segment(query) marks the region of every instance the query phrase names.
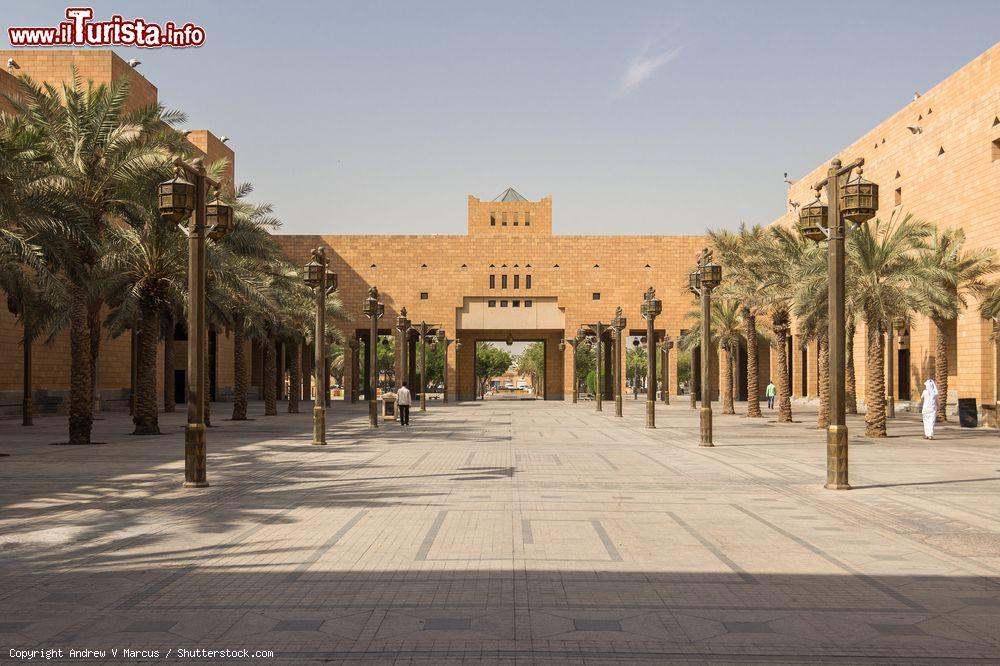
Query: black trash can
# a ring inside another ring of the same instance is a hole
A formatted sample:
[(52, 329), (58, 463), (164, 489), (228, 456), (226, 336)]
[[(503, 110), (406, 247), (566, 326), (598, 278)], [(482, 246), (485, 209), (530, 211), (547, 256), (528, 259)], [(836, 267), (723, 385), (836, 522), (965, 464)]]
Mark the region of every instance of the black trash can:
[(962, 427), (974, 428), (978, 426), (978, 421), (977, 400), (974, 398), (958, 398), (958, 405), (959, 422)]

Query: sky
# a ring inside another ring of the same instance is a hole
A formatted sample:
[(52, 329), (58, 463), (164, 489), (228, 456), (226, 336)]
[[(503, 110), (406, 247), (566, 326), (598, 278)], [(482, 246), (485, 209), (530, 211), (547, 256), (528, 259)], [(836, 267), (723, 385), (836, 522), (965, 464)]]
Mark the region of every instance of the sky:
[[(510, 185), (532, 201), (552, 194), (557, 234), (701, 234), (707, 229), (771, 222), (785, 210), (784, 172), (794, 179), (820, 163), (994, 44), (1000, 19), (1000, 2), (965, 0), (950, 2), (659, 1), (519, 1), (195, 2), (93, 2), (96, 19), (116, 14), (156, 21), (194, 22), (206, 28), (206, 45), (188, 49), (115, 49), (124, 57), (141, 59), (140, 71), (158, 87), (161, 102), (190, 115), (186, 127), (226, 135), (237, 154), (237, 180), (253, 182), (255, 199), (273, 203), (287, 233), (466, 233), (466, 194), (489, 201)], [(54, 25), (63, 19), (66, 3), (36, 1), (4, 4), (3, 25)]]

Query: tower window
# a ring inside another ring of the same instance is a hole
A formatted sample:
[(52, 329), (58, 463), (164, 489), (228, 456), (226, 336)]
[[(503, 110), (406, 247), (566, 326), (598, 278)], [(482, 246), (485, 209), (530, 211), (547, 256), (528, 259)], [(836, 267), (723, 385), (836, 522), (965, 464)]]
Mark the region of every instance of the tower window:
[(495, 282), (496, 277), (494, 274), (490, 274), (489, 277), (489, 288), (491, 289), (495, 289)]
[(899, 206), (902, 202), (902, 188), (896, 188), (894, 194), (894, 205)]
[(600, 300), (601, 298), (601, 294), (598, 292), (594, 292), (592, 295), (592, 300)]
[(502, 212), (501, 215), (501, 222), (502, 226), (507, 226), (507, 212)]
[(525, 277), (525, 289), (531, 289), (532, 278), (531, 274), (527, 274)]
[(519, 289), (520, 285), (520, 275), (518, 274), (514, 274), (513, 279), (513, 288), (515, 289)]
[(524, 226), (530, 226), (530, 212), (526, 211), (524, 214)]
[(490, 225), (492, 226), (496, 226), (496, 219), (494, 214), (491, 214), (490, 217)]
[(518, 226), (518, 217), (516, 212), (512, 212), (512, 220), (513, 226)]
[(420, 299), (423, 300), (428, 300), (429, 296), (428, 292), (421, 292), (420, 295)]
[(503, 289), (507, 289), (508, 287), (508, 277), (505, 273), (501, 277), (501, 288)]

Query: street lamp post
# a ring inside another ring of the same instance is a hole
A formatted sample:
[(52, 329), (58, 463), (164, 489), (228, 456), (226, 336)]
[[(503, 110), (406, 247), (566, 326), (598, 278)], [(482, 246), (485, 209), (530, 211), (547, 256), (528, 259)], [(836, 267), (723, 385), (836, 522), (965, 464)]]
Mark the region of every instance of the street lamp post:
[(615, 332), (614, 357), (615, 407), (615, 413), (617, 417), (623, 417), (622, 374), (622, 359), (625, 350), (622, 346), (622, 332), (627, 325), (627, 319), (623, 316), (621, 306), (616, 308), (614, 319), (612, 319), (611, 326)]
[(444, 328), (439, 328), (437, 332), (437, 341), (442, 346), (443, 352), (442, 381), (443, 390), (442, 391), (442, 402), (447, 404), (448, 400), (447, 375), (448, 347), (454, 340), (448, 338)]
[(890, 418), (895, 418), (895, 374), (896, 348), (906, 324), (906, 318), (899, 316), (893, 318), (888, 333), (887, 368), (887, 390), (888, 394), (887, 403), (887, 416)]
[[(878, 186), (862, 177), (863, 157), (843, 167), (840, 159), (835, 158), (829, 167), (827, 177), (814, 185), (817, 200), (799, 210), (799, 229), (802, 235), (818, 242), (828, 238), (828, 306), (830, 385), (830, 420), (827, 432), (827, 489), (850, 490), (848, 474), (848, 432), (846, 424), (845, 393), (845, 219), (859, 226), (874, 217), (878, 207)], [(827, 205), (820, 202), (820, 191), (826, 187)], [(855, 176), (850, 175), (854, 168), (858, 170)]]
[(647, 323), (646, 348), (647, 358), (646, 428), (655, 428), (656, 372), (656, 348), (654, 328), (654, 319), (662, 313), (662, 301), (655, 297), (655, 289), (651, 286), (645, 293), (641, 311)]
[(426, 368), (426, 345), (429, 332), (436, 326), (427, 324), (426, 321), (422, 321), (419, 326), (419, 331), (421, 348), (420, 367), (421, 386), (420, 395), (420, 412), (426, 412), (426, 391), (427, 387)]
[(995, 422), (998, 432), (1000, 432), (1000, 316), (993, 318), (993, 330), (995, 346), (995, 373), (994, 377), (995, 385), (995, 409), (994, 416)]
[(400, 375), (396, 382), (397, 386), (397, 390), (409, 379), (408, 374), (409, 367), (408, 348), (408, 342), (409, 332), (411, 328), (411, 322), (407, 316), (407, 312), (405, 307), (403, 307), (396, 319), (396, 328), (400, 335), (400, 352), (401, 370)]
[(722, 267), (712, 261), (712, 252), (706, 248), (702, 250), (698, 260), (697, 280), (693, 276), (688, 287), (701, 298), (701, 390), (702, 394), (700, 416), (700, 446), (713, 447), (712, 434), (712, 421), (710, 377), (711, 361), (710, 347), (711, 343), (711, 291), (720, 284), (722, 279)]
[(377, 356), (378, 320), (384, 316), (384, 304), (378, 301), (379, 294), (377, 287), (372, 286), (369, 291), (369, 295), (363, 306), (363, 312), (370, 319), (369, 358), (369, 366), (370, 382), (367, 388), (369, 395), (367, 396), (369, 404), (369, 422), (370, 428), (378, 428), (377, 405), (377, 393), (376, 389), (377, 379)]
[[(158, 208), (164, 218), (178, 225), (190, 218), (188, 228), (180, 227), (188, 237), (189, 262), (188, 267), (188, 314), (187, 423), (185, 429), (185, 487), (207, 487), (207, 451), (205, 415), (206, 383), (206, 369), (205, 356), (207, 341), (205, 280), (206, 276), (206, 236), (216, 241), (223, 238), (232, 230), (232, 209), (217, 196), (212, 202), (206, 202), (209, 185), (214, 186), (218, 193), (219, 183), (208, 178), (202, 158), (198, 158), (189, 163), (175, 159), (176, 176), (158, 186)], [(182, 172), (194, 182), (186, 180)]]
[(572, 348), (572, 358), (571, 362), (572, 376), (572, 403), (576, 404), (578, 401), (578, 387), (577, 360), (577, 350), (578, 346), (582, 341), (584, 337), (579, 330), (575, 337), (565, 340)]
[(596, 340), (596, 370), (597, 378), (595, 396), (595, 411), (602, 411), (603, 384), (604, 374), (602, 370), (603, 360), (602, 349), (603, 337), (609, 326), (602, 322), (596, 322), (585, 326), (580, 329), (586, 335), (593, 336)]
[[(349, 399), (351, 404), (356, 403), (358, 398), (358, 385), (359, 381), (358, 362), (358, 341), (352, 331), (352, 336), (347, 343), (350, 351), (349, 372), (351, 373), (352, 383)], [(319, 394), (318, 387), (317, 389), (317, 397)]]
[(669, 365), (670, 351), (675, 343), (670, 339), (669, 334), (664, 333), (664, 339), (661, 344), (661, 351), (663, 356), (661, 374), (661, 388), (664, 405), (670, 405), (669, 377)]
[(326, 365), (326, 296), (337, 289), (337, 275), (329, 271), (329, 261), (324, 247), (318, 247), (313, 250), (313, 260), (304, 266), (305, 282), (315, 291), (316, 301), (315, 346), (316, 398), (313, 409), (314, 445), (326, 445), (326, 423), (325, 418), (326, 406), (324, 377)]
[[(695, 348), (698, 348), (700, 362), (703, 362), (704, 353), (699, 346), (692, 348), (691, 353), (689, 397), (690, 395), (690, 408), (693, 410), (697, 409), (697, 394), (695, 390), (694, 353)], [(700, 298), (701, 276), (700, 269), (697, 268), (689, 274), (689, 290), (696, 298)], [(700, 378), (698, 382), (700, 385)]]

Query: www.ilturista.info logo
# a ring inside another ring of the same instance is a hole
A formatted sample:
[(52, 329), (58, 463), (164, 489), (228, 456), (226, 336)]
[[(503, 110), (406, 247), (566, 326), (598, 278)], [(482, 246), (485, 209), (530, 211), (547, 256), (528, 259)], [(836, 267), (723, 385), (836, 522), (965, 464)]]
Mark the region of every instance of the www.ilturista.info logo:
[(171, 20), (162, 25), (149, 22), (141, 18), (125, 19), (120, 15), (114, 15), (108, 21), (92, 21), (94, 13), (91, 7), (69, 7), (65, 12), (66, 20), (53, 27), (8, 27), (8, 34), (12, 46), (48, 47), (65, 46), (134, 46), (146, 48), (175, 47), (180, 48), (201, 46), (205, 41), (205, 31), (202, 27), (189, 22), (179, 26)]

